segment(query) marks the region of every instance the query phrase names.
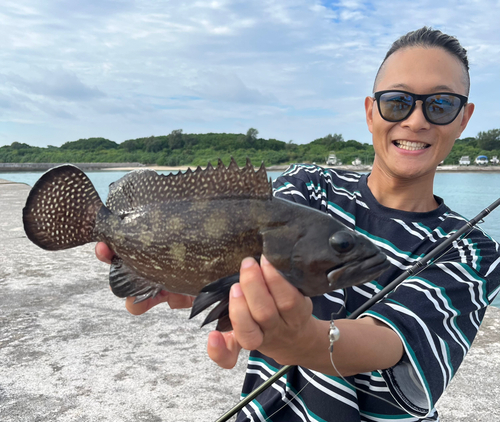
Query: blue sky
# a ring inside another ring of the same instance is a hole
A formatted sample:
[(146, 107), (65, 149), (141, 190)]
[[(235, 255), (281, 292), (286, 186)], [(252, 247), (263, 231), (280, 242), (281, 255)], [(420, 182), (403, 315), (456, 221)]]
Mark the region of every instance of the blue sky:
[(470, 100), (476, 104), (475, 114), (463, 136), (475, 136), (479, 131), (500, 128), (500, 1), (484, 0), (398, 1), (230, 0), (199, 1), (159, 0), (3, 0), (0, 11), (0, 146), (17, 141), (39, 146), (56, 145), (82, 138), (102, 136), (118, 142), (133, 138), (167, 134), (176, 128), (188, 133), (224, 132), (244, 133), (251, 127), (258, 129), (260, 137), (306, 143), (330, 133), (340, 133), (346, 138), (371, 143), (371, 136), (365, 126), (363, 103), (365, 96), (370, 95), (375, 72), (392, 41), (408, 31), (427, 25), (457, 36), (470, 55), (472, 84)]

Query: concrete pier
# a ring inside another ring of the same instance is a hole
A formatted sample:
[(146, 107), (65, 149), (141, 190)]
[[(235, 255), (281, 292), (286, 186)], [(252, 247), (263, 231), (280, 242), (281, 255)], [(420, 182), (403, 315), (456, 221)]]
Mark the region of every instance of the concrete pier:
[[(59, 252), (43, 251), (26, 238), (22, 225), (22, 210), (30, 187), (0, 180), (0, 421), (5, 422), (171, 422), (214, 421), (237, 402), (245, 370), (246, 355), (241, 356), (237, 367), (230, 371), (218, 368), (206, 355), (206, 341), (209, 328), (199, 329), (201, 318), (188, 321), (188, 310), (170, 310), (167, 305), (161, 305), (142, 316), (132, 316), (125, 310), (123, 302), (111, 293), (107, 285), (108, 267), (94, 258), (94, 244)], [(500, 309), (491, 308), (470, 353), (445, 395), (438, 404), (442, 422), (500, 421)]]

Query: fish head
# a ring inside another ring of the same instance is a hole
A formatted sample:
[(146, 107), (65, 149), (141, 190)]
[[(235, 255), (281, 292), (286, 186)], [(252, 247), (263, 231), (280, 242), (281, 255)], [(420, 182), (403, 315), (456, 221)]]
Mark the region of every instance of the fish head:
[(305, 296), (317, 296), (331, 291), (365, 283), (375, 279), (385, 271), (390, 265), (385, 254), (371, 241), (366, 237), (350, 229), (332, 218), (328, 227), (318, 226), (307, 231), (304, 236), (299, 239), (294, 246), (291, 261), (293, 283)]

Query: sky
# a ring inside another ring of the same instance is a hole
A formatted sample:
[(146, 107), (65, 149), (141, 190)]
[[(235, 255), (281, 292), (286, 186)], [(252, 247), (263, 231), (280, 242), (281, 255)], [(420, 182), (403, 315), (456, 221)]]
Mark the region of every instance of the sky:
[(470, 100), (476, 104), (475, 113), (462, 137), (475, 136), (481, 131), (500, 128), (500, 58), (500, 0), (447, 0), (435, 1), (339, 0), (203, 0), (3, 0), (0, 9), (0, 146), (19, 141), (34, 146), (59, 145), (82, 138), (104, 137), (119, 143), (134, 138), (165, 135), (178, 128), (185, 133), (206, 133), (211, 132), (244, 133), (251, 127), (259, 130), (259, 137), (304, 144), (329, 134), (339, 133), (347, 140), (371, 143), (371, 135), (365, 126), (364, 98), (372, 93), (373, 80), (379, 65), (393, 41), (409, 31), (427, 25), (457, 37), (468, 51), (472, 83)]

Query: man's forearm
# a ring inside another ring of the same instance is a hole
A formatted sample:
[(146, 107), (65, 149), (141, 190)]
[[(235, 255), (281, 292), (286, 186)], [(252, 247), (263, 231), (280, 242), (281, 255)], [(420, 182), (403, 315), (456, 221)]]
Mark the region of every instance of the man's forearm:
[[(395, 365), (402, 357), (404, 349), (401, 341), (397, 334), (386, 325), (370, 317), (356, 320), (336, 320), (335, 323), (340, 332), (340, 339), (334, 343), (333, 352), (333, 361), (342, 376), (347, 376), (365, 372), (370, 372), (374, 370), (385, 369)], [(329, 321), (314, 320), (311, 325), (311, 330), (305, 341), (307, 345), (299, 356), (296, 364), (325, 374), (337, 376), (338, 374), (331, 364), (329, 347), (330, 343), (328, 334), (330, 326)]]

